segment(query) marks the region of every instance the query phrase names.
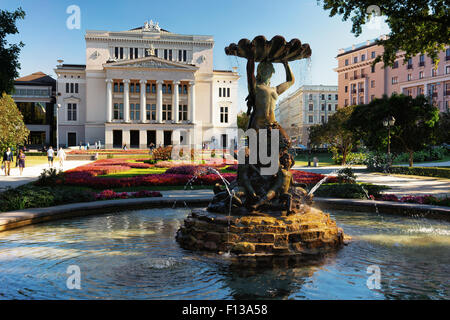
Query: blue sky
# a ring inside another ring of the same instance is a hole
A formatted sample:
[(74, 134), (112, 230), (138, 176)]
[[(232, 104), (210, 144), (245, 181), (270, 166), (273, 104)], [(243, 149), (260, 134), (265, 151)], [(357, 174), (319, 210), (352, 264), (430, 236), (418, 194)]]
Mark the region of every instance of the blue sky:
[[(226, 56), (223, 47), (242, 38), (252, 39), (258, 35), (265, 35), (268, 39), (279, 34), (287, 39), (298, 38), (303, 42), (310, 43), (313, 54), (310, 64), (305, 61), (291, 63), (297, 81), (294, 89), (303, 84), (337, 85), (337, 74), (333, 70), (337, 63), (335, 58), (339, 49), (377, 37), (381, 34), (388, 33), (389, 29), (383, 24), (380, 29), (372, 29), (365, 27), (362, 35), (356, 39), (351, 32), (351, 22), (342, 22), (341, 17), (330, 18), (328, 12), (323, 10), (316, 0), (191, 0), (153, 1), (149, 0), (119, 1), (92, 0), (88, 1), (74, 0), (0, 0), (0, 8), (10, 10), (20, 6), (26, 11), (26, 18), (18, 23), (20, 34), (7, 39), (12, 42), (23, 41), (25, 45), (20, 56), (21, 76), (40, 71), (54, 76), (53, 70), (59, 58), (64, 59), (65, 63), (85, 64), (85, 30), (104, 30), (115, 31), (126, 30), (140, 26), (148, 20), (158, 21), (161, 27), (174, 33), (187, 34), (212, 35), (215, 39), (214, 64), (216, 69), (230, 69), (236, 65), (243, 77), (240, 82), (240, 93), (241, 99), (246, 96), (245, 60)], [(66, 26), (66, 21), (69, 15), (65, 11), (69, 5), (78, 5), (81, 10), (81, 29), (69, 30)], [(271, 83), (275, 85), (284, 80), (282, 68), (276, 67), (277, 73)]]

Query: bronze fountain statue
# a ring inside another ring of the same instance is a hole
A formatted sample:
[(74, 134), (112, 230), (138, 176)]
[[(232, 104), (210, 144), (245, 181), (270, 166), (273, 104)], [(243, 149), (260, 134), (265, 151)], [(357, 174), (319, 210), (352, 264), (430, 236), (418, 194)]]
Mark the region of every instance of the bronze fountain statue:
[[(308, 44), (303, 44), (297, 39), (287, 42), (282, 36), (275, 36), (270, 42), (263, 36), (258, 36), (252, 41), (245, 39), (240, 40), (238, 44), (232, 44), (225, 49), (226, 54), (246, 58), (247, 62), (248, 95), (247, 100), (249, 120), (248, 130), (256, 130), (258, 143), (242, 147), (239, 159), (237, 179), (224, 188), (217, 184), (214, 189), (215, 195), (207, 210), (194, 210), (177, 233), (177, 240), (181, 246), (187, 249), (234, 253), (239, 256), (278, 255), (294, 256), (321, 252), (339, 247), (343, 244), (344, 235), (342, 231), (330, 217), (319, 210), (310, 207), (313, 201), (302, 186), (296, 184), (290, 171), (295, 162), (289, 151), (292, 142), (284, 130), (276, 121), (274, 111), (278, 97), (294, 84), (295, 80), (288, 62), (311, 57), (311, 50)], [(268, 175), (263, 173), (267, 165), (260, 159), (259, 148), (278, 153), (278, 171)], [(275, 71), (272, 63), (282, 63), (286, 72), (286, 82), (271, 88), (270, 80)], [(267, 139), (261, 139), (260, 131), (265, 131)], [(254, 74), (256, 61), (259, 63), (256, 78)], [(257, 154), (256, 163), (250, 161), (252, 155)], [(274, 146), (272, 136), (279, 138)]]

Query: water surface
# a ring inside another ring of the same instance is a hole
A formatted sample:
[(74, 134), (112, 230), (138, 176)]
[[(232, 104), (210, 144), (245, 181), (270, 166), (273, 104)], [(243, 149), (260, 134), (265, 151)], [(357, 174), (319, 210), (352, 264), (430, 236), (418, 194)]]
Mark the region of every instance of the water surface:
[[(345, 232), (353, 236), (354, 241), (336, 253), (327, 255), (311, 262), (285, 267), (253, 269), (247, 266), (232, 264), (230, 260), (222, 257), (196, 254), (181, 249), (176, 242), (174, 236), (189, 211), (182, 209), (151, 209), (61, 220), (0, 233), (0, 299), (450, 299), (450, 223), (432, 220), (340, 211), (330, 212)], [(67, 268), (72, 265), (79, 266), (81, 273), (81, 290), (68, 290), (66, 283), (68, 277)], [(381, 289), (370, 290), (367, 286), (367, 267), (377, 264), (381, 271)]]

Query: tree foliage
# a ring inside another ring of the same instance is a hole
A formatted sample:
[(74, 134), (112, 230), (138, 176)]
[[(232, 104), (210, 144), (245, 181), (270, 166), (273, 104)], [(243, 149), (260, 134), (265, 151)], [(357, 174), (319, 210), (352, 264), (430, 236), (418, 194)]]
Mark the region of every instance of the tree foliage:
[(4, 10), (0, 10), (0, 87), (0, 95), (4, 92), (8, 93), (12, 93), (14, 86), (14, 79), (19, 76), (18, 69), (20, 69), (20, 64), (18, 60), (20, 49), (25, 45), (21, 42), (14, 44), (8, 44), (6, 40), (6, 36), (17, 34), (18, 30), (16, 26), (16, 20), (25, 18), (25, 12), (20, 8), (19, 8), (13, 12), (11, 12)]
[(240, 112), (237, 116), (237, 124), (238, 128), (244, 130), (245, 132), (248, 128), (249, 117), (246, 112)]
[(20, 144), (24, 143), (28, 136), (29, 132), (24, 123), (22, 114), (20, 112), (11, 96), (4, 93), (0, 99), (0, 147), (2, 151), (7, 147), (13, 147)]
[(336, 113), (329, 117), (328, 122), (310, 127), (309, 132), (310, 141), (314, 145), (321, 145), (326, 144), (330, 146), (329, 149), (335, 154), (342, 154), (342, 165), (346, 164), (347, 157), (357, 142), (358, 142), (355, 134), (351, 130), (347, 129), (346, 124), (349, 120), (353, 111), (354, 107), (353, 105), (338, 109)]
[(439, 143), (443, 143), (450, 144), (450, 110), (445, 111), (447, 112), (440, 113), (440, 118), (438, 124), (436, 128), (436, 134), (438, 142)]
[(391, 149), (394, 153), (407, 152), (410, 157), (410, 166), (413, 166), (413, 155), (415, 151), (421, 150), (435, 142), (435, 128), (439, 119), (439, 110), (428, 102), (427, 98), (422, 95), (415, 98), (409, 96), (393, 94), (389, 99), (386, 95), (380, 99), (376, 99), (368, 104), (356, 106), (347, 124), (347, 128), (355, 133), (370, 150), (386, 152), (388, 143), (388, 130), (383, 124), (383, 120), (387, 117), (392, 116), (396, 119), (395, 124), (391, 129)]
[(375, 62), (383, 61), (385, 65), (393, 65), (398, 51), (405, 51), (405, 62), (410, 58), (420, 53), (428, 54), (436, 63), (439, 51), (443, 50), (450, 42), (450, 1), (446, 0), (378, 0), (375, 2), (370, 2), (362, 0), (323, 0), (323, 8), (330, 11), (330, 17), (337, 15), (342, 15), (343, 22), (351, 19), (353, 24), (352, 31), (358, 37), (362, 31), (362, 27), (370, 18), (372, 13), (367, 11), (370, 5), (375, 5), (379, 7), (382, 15), (386, 17), (386, 22), (389, 26), (391, 31), (387, 40), (379, 40), (378, 44), (384, 46), (384, 54), (376, 58)]

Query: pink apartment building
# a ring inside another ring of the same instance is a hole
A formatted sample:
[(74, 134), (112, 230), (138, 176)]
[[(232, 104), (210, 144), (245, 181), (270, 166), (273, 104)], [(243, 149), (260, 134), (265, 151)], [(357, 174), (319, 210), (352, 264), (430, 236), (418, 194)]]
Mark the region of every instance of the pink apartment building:
[(340, 49), (337, 56), (338, 66), (335, 70), (338, 74), (338, 103), (339, 107), (358, 104), (367, 104), (375, 98), (380, 98), (385, 94), (389, 96), (395, 93), (416, 96), (422, 94), (432, 99), (433, 104), (443, 112), (450, 109), (450, 47), (439, 53), (439, 61), (437, 69), (430, 58), (425, 55), (418, 55), (410, 59), (404, 64), (404, 54), (399, 53), (393, 67), (383, 68), (383, 62), (377, 63), (375, 67), (371, 66), (372, 61), (379, 55), (383, 53), (383, 47), (376, 44), (374, 39), (346, 49)]

